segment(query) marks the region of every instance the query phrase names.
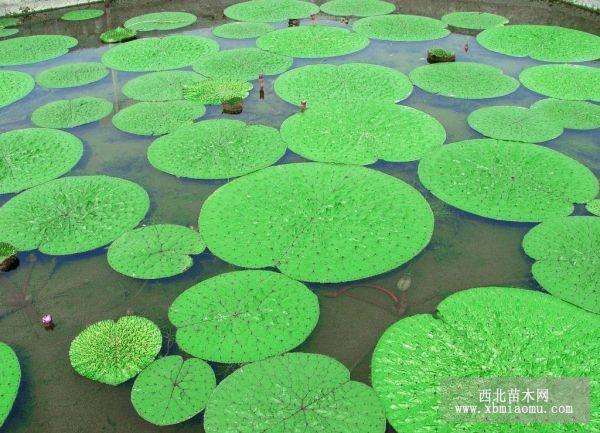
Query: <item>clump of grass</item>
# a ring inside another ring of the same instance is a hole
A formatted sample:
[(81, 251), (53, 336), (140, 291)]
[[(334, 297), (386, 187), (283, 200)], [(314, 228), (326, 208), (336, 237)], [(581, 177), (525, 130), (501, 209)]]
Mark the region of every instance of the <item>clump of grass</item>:
[(455, 61), (456, 56), (454, 52), (450, 51), (440, 48), (430, 48), (427, 52), (427, 59), (428, 63), (451, 62)]

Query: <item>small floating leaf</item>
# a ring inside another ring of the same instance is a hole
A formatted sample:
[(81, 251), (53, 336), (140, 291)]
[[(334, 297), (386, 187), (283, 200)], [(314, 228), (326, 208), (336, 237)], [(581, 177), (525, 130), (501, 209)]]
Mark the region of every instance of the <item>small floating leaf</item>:
[(595, 199), (586, 204), (586, 207), (587, 211), (594, 215), (599, 216), (600, 216), (600, 199)]
[[(3, 264), (4, 261), (16, 255), (18, 251), (15, 247), (8, 243), (4, 242), (0, 242), (0, 264)], [(0, 344), (0, 349), (1, 347), (1, 342)], [(2, 394), (0, 390), (0, 395)], [(0, 408), (0, 413), (2, 412)], [(1, 415), (0, 418), (1, 420)]]
[(502, 16), (490, 13), (480, 12), (453, 12), (443, 16), (441, 20), (448, 25), (458, 28), (477, 30), (481, 30), (495, 27), (507, 24), (510, 20)]
[(531, 105), (530, 109), (541, 114), (566, 129), (583, 130), (588, 130), (600, 128), (600, 105), (595, 104), (583, 101), (576, 101), (562, 100), (549, 98), (538, 101)]
[(78, 43), (77, 39), (68, 36), (54, 35), (36, 35), (9, 39), (0, 42), (0, 66), (23, 65), (36, 63), (56, 58), (68, 53), (70, 48), (75, 47)]
[(392, 41), (422, 41), (433, 40), (443, 38), (449, 35), (450, 31), (446, 29), (446, 24), (439, 20), (427, 17), (414, 15), (382, 15), (370, 17), (360, 19), (353, 24), (354, 31), (371, 39), (378, 39)]
[(19, 390), (21, 379), (21, 368), (17, 356), (11, 347), (4, 343), (0, 342), (0, 427), (3, 425), (11, 410)]
[(113, 109), (113, 104), (105, 99), (92, 97), (81, 97), (83, 98), (68, 99), (51, 102), (40, 107), (33, 111), (31, 118), (32, 122), (37, 126), (47, 128), (65, 129), (72, 128), (94, 122), (102, 119), (112, 113)]
[(224, 15), (232, 19), (240, 21), (261, 22), (273, 22), (284, 21), (294, 18), (298, 19), (303, 18), (308, 18), (311, 14), (315, 14), (319, 12), (319, 7), (314, 4), (307, 2), (295, 0), (252, 0), (228, 6), (224, 11)]
[(197, 18), (196, 16), (190, 13), (182, 12), (157, 12), (138, 16), (125, 21), (124, 26), (126, 28), (138, 31), (170, 30), (182, 28), (190, 25), (196, 22)]
[(219, 52), (205, 57), (193, 65), (193, 69), (197, 72), (206, 77), (214, 79), (227, 79), (245, 81), (257, 80), (260, 74), (269, 75), (274, 75), (282, 73), (291, 67), (293, 62), (293, 58), (276, 54), (256, 48), (238, 48)]
[(332, 0), (321, 5), (321, 11), (327, 14), (337, 16), (351, 16), (364, 17), (389, 14), (393, 12), (397, 7), (392, 3), (380, 0)]
[(120, 27), (116, 27), (118, 28), (108, 30), (100, 35), (100, 40), (104, 43), (108, 44), (126, 42), (135, 39), (137, 35), (137, 31), (131, 29), (127, 29)]
[(117, 129), (133, 134), (155, 136), (166, 134), (193, 123), (193, 121), (203, 116), (206, 111), (204, 106), (196, 102), (190, 101), (177, 100), (175, 101), (153, 102), (140, 102), (127, 107), (121, 110), (113, 117), (112, 122)]
[(35, 88), (35, 81), (31, 76), (25, 73), (11, 70), (0, 70), (0, 108), (11, 104), (27, 96)]
[(84, 9), (80, 10), (76, 10), (70, 11), (62, 15), (61, 19), (67, 21), (81, 21), (95, 19), (100, 17), (104, 15), (104, 11), (96, 9)]
[(274, 30), (274, 29), (269, 23), (249, 22), (234, 22), (228, 23), (213, 28), (212, 33), (218, 37), (230, 39), (247, 39), (256, 38)]
[(527, 88), (537, 93), (554, 98), (568, 100), (588, 100), (596, 102), (600, 102), (600, 68), (578, 65), (561, 64), (559, 65), (543, 65), (531, 67), (526, 69), (520, 73), (519, 78), (522, 84)]
[(209, 79), (198, 82), (197, 84), (184, 87), (182, 92), (185, 99), (198, 102), (202, 104), (213, 105), (217, 105), (225, 101), (235, 97), (246, 98), (253, 87), (250, 83), (238, 80), (222, 79)]
[(96, 82), (107, 76), (109, 72), (107, 68), (103, 64), (96, 62), (82, 62), (80, 63), (73, 63), (61, 65), (47, 69), (37, 74), (35, 78), (37, 82), (41, 87), (50, 88), (67, 88), (81, 86)]
[(144, 75), (135, 78), (127, 82), (122, 89), (123, 94), (132, 99), (143, 101), (156, 101), (154, 102), (180, 100), (184, 99), (183, 89), (200, 83), (206, 78), (191, 71), (163, 71)]

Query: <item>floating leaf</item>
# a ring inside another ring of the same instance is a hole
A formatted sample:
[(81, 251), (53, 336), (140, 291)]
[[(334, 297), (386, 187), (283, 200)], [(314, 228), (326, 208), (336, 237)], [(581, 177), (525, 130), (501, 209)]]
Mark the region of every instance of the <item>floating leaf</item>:
[(18, 392), (21, 379), (21, 370), (19, 361), (15, 353), (10, 346), (4, 343), (0, 342), (0, 427), (3, 425), (12, 408)]
[(157, 12), (138, 16), (125, 21), (124, 26), (126, 28), (144, 32), (144, 31), (167, 30), (179, 29), (190, 25), (196, 22), (197, 18), (196, 16), (190, 13), (182, 12)]
[(70, 11), (62, 15), (61, 19), (67, 21), (81, 21), (95, 19), (100, 17), (104, 15), (104, 11), (97, 9), (84, 9), (80, 10), (76, 10)]
[(13, 130), (0, 135), (0, 193), (16, 193), (56, 178), (66, 173), (76, 165), (83, 153), (83, 144), (77, 137), (66, 132), (52, 129), (31, 128), (29, 129)]
[(347, 166), (318, 163), (283, 164), (267, 168), (235, 180), (222, 186), (205, 201), (200, 214), (199, 223), (205, 240), (212, 253), (226, 261), (238, 266), (251, 268), (276, 267), (291, 278), (313, 282), (339, 282), (361, 279), (391, 270), (410, 260), (428, 244), (433, 230), (433, 214), (428, 204), (418, 191), (402, 181), (380, 172), (357, 166)]
[(449, 35), (450, 31), (446, 29), (446, 24), (439, 20), (427, 17), (414, 15), (383, 15), (364, 18), (357, 21), (353, 24), (354, 31), (371, 39), (378, 39), (392, 41), (422, 41), (433, 40), (443, 38)]
[(179, 347), (191, 355), (211, 361), (226, 363), (242, 363), (260, 360), (289, 351), (301, 344), (313, 330), (317, 323), (319, 315), (319, 306), (317, 297), (304, 285), (281, 274), (268, 271), (253, 270), (226, 273), (206, 280), (186, 290), (174, 301), (169, 311), (169, 320), (177, 329), (176, 339)]
[(597, 199), (590, 201), (586, 206), (587, 211), (594, 215), (599, 216), (600, 216), (600, 199)]
[(137, 31), (131, 29), (127, 29), (120, 27), (116, 27), (118, 28), (108, 30), (100, 35), (100, 40), (104, 43), (109, 43), (107, 44), (126, 42), (135, 39), (137, 35)]
[(274, 29), (269, 23), (249, 22), (234, 22), (228, 23), (213, 28), (212, 33), (218, 37), (230, 39), (247, 39), (256, 38), (274, 30)]
[(113, 110), (113, 104), (105, 99), (92, 97), (81, 97), (83, 98), (68, 99), (55, 101), (41, 106), (32, 112), (31, 118), (31, 122), (40, 127), (49, 128), (72, 128), (97, 121), (111, 114)]
[(72, 63), (61, 65), (42, 71), (36, 75), (36, 80), (39, 85), (46, 88), (67, 88), (81, 86), (96, 82), (107, 76), (109, 72), (107, 68), (102, 64), (97, 62), (83, 62), (79, 63)]
[[(15, 247), (8, 243), (4, 242), (0, 242), (0, 264), (3, 265), (6, 260), (16, 255), (18, 251), (17, 251)], [(1, 415), (0, 417), (0, 421), (2, 419)], [(1, 342), (0, 344), (0, 349), (1, 347)], [(0, 408), (0, 413), (2, 412)], [(0, 390), (0, 394), (2, 394), (1, 392)]]
[(182, 92), (185, 99), (209, 105), (218, 105), (225, 101), (235, 97), (246, 98), (253, 87), (250, 83), (238, 80), (220, 79), (206, 79), (196, 84), (184, 87)]
[(21, 20), (20, 18), (12, 17), (0, 17), (0, 27), (13, 27), (21, 24)]
[(0, 66), (22, 65), (36, 63), (56, 58), (68, 53), (70, 48), (75, 47), (78, 43), (77, 39), (68, 36), (54, 35), (36, 35), (9, 39), (0, 42)]
[(378, 0), (332, 0), (321, 5), (321, 11), (327, 14), (337, 16), (351, 16), (364, 17), (389, 14), (393, 12), (397, 8), (394, 4), (389, 2)]
[(125, 232), (135, 227), (145, 215), (149, 207), (149, 199), (145, 190), (135, 183), (123, 179), (105, 176), (82, 176), (57, 179), (35, 187), (19, 194), (0, 207), (0, 228), (4, 241), (11, 242), (19, 251), (26, 251), (38, 248), (42, 253), (53, 255), (64, 255), (93, 250), (108, 244)]
[(421, 160), (418, 170), (419, 177), (424, 186), (441, 200), (455, 207), (484, 217), (507, 221), (536, 222), (570, 214), (573, 210), (573, 203), (585, 203), (594, 198), (598, 191), (598, 181), (589, 169), (577, 161), (551, 149), (533, 144), (483, 139), (477, 139), (448, 144), (431, 153)]
[(325, 355), (301, 353), (291, 353), (246, 365), (241, 367), (221, 382), (214, 392), (205, 411), (204, 426), (207, 433), (254, 433), (258, 431), (265, 433), (287, 432), (322, 433), (350, 432), (355, 433), (383, 433), (386, 427), (384, 411), (377, 397), (371, 388), (363, 383), (351, 381), (349, 370), (339, 362)]
[(522, 84), (527, 88), (537, 93), (554, 98), (569, 100), (588, 100), (600, 102), (600, 68), (578, 65), (560, 64), (562, 65), (543, 65), (531, 67), (526, 69), (520, 73), (519, 78)]
[(71, 365), (81, 376), (110, 385), (118, 385), (134, 377), (150, 364), (158, 354), (162, 345), (162, 337), (159, 328), (151, 321), (145, 318), (136, 316), (126, 316), (121, 318), (116, 322), (109, 320), (102, 320), (91, 325), (78, 334), (71, 344), (69, 354)]
[(374, 163), (379, 159), (396, 162), (402, 162), (418, 160), (430, 150), (443, 144), (446, 137), (444, 127), (433, 117), (423, 112), (409, 107), (372, 101), (361, 103), (359, 107), (354, 107), (343, 104), (335, 104), (312, 107), (305, 112), (295, 114), (284, 121), (281, 126), (281, 135), (292, 151), (308, 159), (315, 161), (365, 165)]
[(16, 34), (20, 31), (19, 30), (14, 28), (4, 28), (0, 27), (0, 38), (3, 38), (15, 35)]
[(574, 101), (554, 99), (549, 98), (538, 101), (529, 108), (566, 129), (585, 130), (600, 128), (600, 106), (595, 104), (583, 101)]
[(274, 75), (282, 73), (292, 66), (293, 60), (291, 57), (283, 56), (256, 48), (239, 48), (229, 50), (221, 51), (209, 56), (205, 57), (193, 65), (193, 69), (204, 76), (214, 79), (227, 79), (245, 81), (257, 80), (260, 74), (269, 75)]
[(13, 103), (27, 96), (35, 88), (35, 81), (31, 76), (25, 73), (11, 70), (0, 70), (0, 107), (3, 107)]
[(196, 102), (191, 101), (175, 100), (176, 101), (153, 102), (140, 102), (125, 108), (120, 111), (113, 117), (112, 122), (114, 126), (118, 129), (132, 134), (156, 136), (166, 134), (174, 131), (182, 127), (192, 124), (194, 120), (200, 118), (205, 114), (206, 110), (204, 106)]
[(224, 11), (224, 15), (232, 19), (240, 21), (261, 22), (272, 22), (285, 21), (293, 18), (297, 19), (304, 18), (308, 18), (311, 14), (315, 14), (319, 12), (319, 7), (311, 3), (297, 0), (253, 0), (228, 6)]
[(201, 82), (206, 79), (200, 75), (190, 71), (164, 71), (143, 75), (135, 78), (127, 82), (122, 89), (123, 94), (132, 99), (143, 101), (155, 101), (153, 102), (180, 100), (184, 99), (183, 89)]
[(448, 25), (458, 28), (464, 29), (481, 30), (496, 27), (506, 24), (510, 21), (502, 16), (490, 13), (480, 12), (453, 12), (443, 16), (441, 20)]

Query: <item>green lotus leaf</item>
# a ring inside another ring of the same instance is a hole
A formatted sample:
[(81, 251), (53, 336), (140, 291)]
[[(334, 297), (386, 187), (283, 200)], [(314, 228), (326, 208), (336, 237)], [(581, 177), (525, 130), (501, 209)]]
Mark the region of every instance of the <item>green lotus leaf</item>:
[(534, 25), (512, 25), (489, 28), (480, 33), (477, 37), (477, 42), (485, 48), (492, 51), (511, 56), (520, 57), (529, 57), (536, 60), (552, 62), (579, 62), (595, 60), (600, 58), (600, 36), (568, 28), (556, 26)]
[(319, 12), (319, 7), (314, 4), (307, 2), (295, 0), (252, 0), (228, 6), (224, 11), (224, 15), (234, 20), (256, 22), (272, 22), (285, 21), (293, 18), (297, 19), (309, 17), (311, 14), (315, 14)]
[(153, 102), (140, 102), (127, 107), (118, 112), (112, 119), (113, 125), (119, 130), (133, 134), (156, 136), (166, 134), (193, 123), (193, 121), (201, 117), (205, 114), (206, 110), (204, 106), (193, 101), (175, 100), (176, 101)]
[(197, 255), (204, 251), (205, 245), (201, 235), (197, 232), (187, 227), (169, 224), (161, 224), (143, 227), (126, 233), (113, 242), (108, 251), (107, 257), (109, 265), (119, 273), (132, 277), (142, 279), (155, 279), (169, 277), (183, 273), (193, 265), (193, 261), (190, 255)]
[(169, 320), (177, 329), (176, 340), (179, 347), (193, 356), (220, 363), (245, 363), (263, 359), (289, 351), (301, 344), (315, 328), (319, 315), (319, 305), (317, 297), (306, 286), (279, 273), (267, 271), (251, 270), (233, 272), (222, 274), (204, 281), (188, 289), (176, 298), (169, 311)]
[(464, 29), (481, 30), (501, 26), (508, 23), (508, 19), (502, 16), (490, 13), (480, 12), (453, 12), (443, 16), (441, 20), (448, 25), (458, 28)]
[(3, 107), (13, 103), (27, 96), (35, 88), (35, 81), (31, 76), (25, 73), (11, 70), (0, 70), (0, 107)]
[(199, 74), (189, 71), (162, 71), (143, 75), (126, 82), (122, 89), (123, 94), (132, 99), (143, 101), (155, 102), (179, 100), (184, 99), (183, 88), (198, 84), (206, 79)]
[(14, 28), (4, 28), (0, 27), (0, 38), (3, 38), (15, 35), (16, 34), (20, 31), (19, 30)]
[(138, 39), (115, 46), (102, 55), (102, 62), (109, 67), (116, 70), (136, 72), (169, 70), (176, 69), (191, 65), (204, 56), (219, 51), (218, 43), (210, 39), (198, 36), (175, 35), (162, 38), (148, 38)]
[(13, 27), (21, 24), (21, 20), (20, 18), (12, 17), (1, 17), (0, 20), (0, 27)]
[(321, 11), (327, 14), (337, 16), (351, 16), (364, 17), (389, 14), (393, 12), (397, 7), (392, 3), (380, 0), (332, 0), (321, 5)]
[(382, 433), (386, 430), (385, 416), (382, 406), (372, 389), (363, 383), (351, 381), (349, 370), (339, 362), (325, 355), (302, 353), (291, 353), (246, 365), (241, 367), (221, 382), (214, 392), (205, 411), (204, 426), (207, 433), (274, 433), (281, 432), (328, 433), (349, 432), (356, 433)]
[(21, 378), (21, 368), (17, 356), (11, 347), (4, 343), (0, 342), (0, 427), (3, 425), (12, 408), (19, 389)]
[(595, 104), (584, 101), (573, 101), (548, 98), (538, 101), (529, 108), (566, 129), (583, 130), (588, 130), (600, 128), (600, 106)]
[(309, 108), (314, 105), (326, 102), (350, 105), (360, 105), (365, 101), (395, 102), (408, 98), (413, 90), (413, 86), (407, 76), (397, 70), (383, 66), (363, 63), (350, 63), (339, 65), (331, 65), (325, 64), (309, 65), (293, 69), (283, 74), (274, 81), (274, 89), (277, 95), (284, 100), (295, 105), (300, 105), (302, 100), (306, 100)]
[(247, 268), (277, 267), (285, 274), (297, 280), (313, 282), (340, 282), (360, 279), (386, 272), (410, 260), (428, 244), (433, 230), (433, 213), (420, 193), (407, 184), (393, 177), (377, 171), (357, 166), (348, 166), (317, 163), (299, 163), (270, 167), (235, 180), (220, 187), (204, 202), (199, 219), (202, 234), (211, 252), (226, 261)]
[(83, 145), (80, 139), (66, 132), (52, 129), (31, 128), (29, 129), (13, 130), (0, 135), (0, 194), (15, 193), (49, 181), (63, 175), (72, 169), (80, 159), (83, 153)]
[(449, 35), (450, 31), (446, 28), (446, 24), (439, 20), (427, 17), (414, 15), (385, 15), (368, 17), (360, 19), (353, 24), (354, 31), (368, 38), (392, 41), (425, 41), (443, 38)]
[[(419, 314), (401, 320), (386, 330), (376, 346), (371, 363), (371, 374), (373, 386), (385, 407), (388, 420), (397, 431), (416, 432), (449, 432), (454, 430), (440, 414), (440, 387), (445, 380), (462, 378), (527, 377), (588, 377), (599, 369), (600, 347), (597, 343), (597, 336), (600, 331), (600, 320), (597, 316), (570, 305), (552, 296), (535, 291), (505, 287), (487, 287), (466, 290), (453, 294), (441, 302), (435, 315)], [(489, 431), (501, 433), (518, 432), (588, 432), (589, 424), (553, 424), (549, 430), (545, 424), (507, 424), (491, 424)], [(461, 424), (460, 431), (467, 433), (482, 433), (482, 424)]]
[(562, 126), (552, 119), (545, 116), (537, 111), (526, 108), (514, 106), (490, 106), (478, 109), (474, 111), (469, 115), (467, 120), (470, 127), (485, 136), (501, 140), (516, 141), (535, 143), (547, 141), (551, 140), (560, 136), (563, 132)]
[(599, 216), (600, 216), (600, 199), (595, 199), (586, 204), (586, 207), (587, 211), (594, 215)]
[(579, 162), (551, 149), (533, 144), (485, 139), (476, 139), (448, 144), (429, 154), (421, 160), (418, 169), (419, 178), (425, 187), (441, 200), (460, 209), (483, 217), (506, 221), (537, 222), (568, 215), (574, 210), (573, 203), (586, 203), (598, 194), (598, 181), (591, 171)]
[(247, 39), (256, 38), (274, 30), (274, 29), (269, 23), (251, 22), (234, 22), (228, 23), (213, 28), (212, 33), (218, 37), (230, 39)]
[(104, 11), (97, 9), (83, 9), (77, 10), (70, 11), (62, 15), (61, 19), (67, 21), (81, 21), (95, 19), (100, 17), (104, 15)]
[(182, 12), (156, 12), (135, 17), (125, 21), (124, 26), (126, 28), (138, 31), (172, 30), (186, 27), (196, 22), (197, 18), (196, 16), (190, 13)]
[(94, 122), (98, 121), (111, 114), (113, 110), (113, 104), (107, 100), (102, 98), (88, 97), (69, 99), (55, 101), (41, 106), (32, 112), (31, 119), (36, 126), (47, 128), (72, 128)]
[(330, 27), (319, 25), (312, 25), (284, 28), (270, 32), (258, 38), (256, 43), (259, 48), (286, 56), (298, 58), (319, 58), (339, 56), (359, 51), (368, 46), (369, 40), (363, 36), (340, 27)]
[(0, 66), (6, 66), (32, 64), (56, 58), (68, 53), (70, 48), (75, 47), (78, 43), (77, 39), (68, 36), (56, 35), (35, 35), (8, 39), (0, 42)]
[(112, 320), (102, 320), (91, 325), (78, 334), (71, 344), (69, 354), (71, 364), (77, 373), (86, 378), (110, 385), (118, 385), (134, 377), (150, 364), (157, 357), (162, 345), (162, 336), (159, 328), (151, 321), (145, 318), (137, 316), (123, 316), (116, 322)]
[(395, 162), (402, 162), (418, 160), (432, 149), (441, 146), (446, 138), (445, 129), (435, 118), (421, 111), (409, 107), (370, 101), (363, 103), (358, 107), (336, 104), (312, 107), (303, 113), (298, 113), (285, 120), (281, 126), (281, 135), (292, 151), (308, 159), (316, 161), (364, 165), (375, 163), (379, 159)]
[(26, 251), (38, 248), (42, 253), (53, 255), (65, 255), (88, 251), (104, 246), (139, 224), (149, 208), (149, 199), (145, 190), (135, 183), (123, 179), (105, 176), (78, 176), (53, 180), (23, 192), (9, 200), (0, 209), (0, 232), (3, 236), (3, 240), (12, 244), (20, 251)]
[(238, 80), (222, 79), (207, 79), (192, 85), (186, 86), (181, 90), (185, 99), (198, 102), (202, 104), (213, 105), (218, 105), (225, 101), (235, 97), (246, 98), (253, 87), (250, 83)]
[(50, 88), (65, 88), (76, 87), (86, 85), (100, 80), (108, 75), (109, 71), (103, 64), (96, 62), (82, 62), (80, 63), (72, 63), (61, 65), (47, 69), (37, 74), (35, 78), (37, 82), (41, 87)]
[(118, 28), (108, 30), (100, 35), (100, 40), (104, 43), (108, 44), (126, 42), (135, 39), (137, 35), (137, 31), (136, 30), (121, 28), (123, 27), (116, 27)]
[(416, 68), (409, 75), (414, 84), (427, 92), (448, 97), (468, 99), (484, 99), (504, 96), (514, 92), (519, 86), (519, 82), (510, 76), (504, 75), (502, 70), (493, 66), (469, 62), (448, 62), (427, 65)]
[(194, 70), (204, 76), (214, 79), (227, 79), (245, 81), (257, 80), (260, 74), (269, 75), (274, 75), (282, 73), (291, 67), (293, 63), (293, 59), (256, 48), (237, 48), (218, 52), (212, 55), (205, 57), (193, 65)]
[[(4, 242), (0, 242), (0, 264), (4, 262), (7, 259), (11, 257), (16, 255), (18, 251), (17, 251), (15, 247), (8, 243)], [(1, 420), (1, 415), (0, 418)]]
[(568, 100), (588, 100), (596, 102), (600, 102), (600, 68), (578, 65), (560, 64), (562, 65), (543, 65), (531, 67), (526, 69), (520, 73), (519, 78), (522, 84), (527, 88), (537, 93), (554, 98)]

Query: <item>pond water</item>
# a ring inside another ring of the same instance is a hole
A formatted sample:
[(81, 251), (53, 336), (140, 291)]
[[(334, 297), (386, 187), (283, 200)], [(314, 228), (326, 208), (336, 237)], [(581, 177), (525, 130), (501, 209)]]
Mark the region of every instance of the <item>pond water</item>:
[[(203, 279), (236, 269), (207, 252), (194, 258), (194, 266), (181, 276), (146, 282), (122, 276), (108, 267), (105, 248), (89, 253), (57, 258), (35, 253), (21, 254), (21, 266), (15, 271), (0, 276), (0, 326), (3, 340), (18, 352), (24, 373), (18, 400), (2, 431), (18, 433), (155, 432), (159, 430), (139, 417), (130, 404), (131, 381), (115, 388), (79, 377), (69, 365), (68, 352), (70, 342), (87, 324), (132, 313), (147, 317), (159, 325), (165, 337), (162, 353), (178, 353), (173, 341), (174, 330), (167, 318), (167, 308), (182, 291)], [(429, 194), (417, 180), (417, 163), (377, 163), (371, 167), (402, 179), (422, 192), (434, 210), (436, 224), (432, 241), (422, 253), (408, 263), (388, 273), (348, 285), (357, 286), (339, 296), (332, 296), (347, 284), (309, 285), (319, 297), (321, 307), (320, 324), (299, 350), (330, 355), (347, 365), (355, 379), (368, 383), (371, 351), (384, 330), (403, 316), (434, 312), (438, 303), (452, 293), (468, 288), (492, 285), (540, 289), (530, 274), (531, 261), (521, 250), (521, 240), (532, 224), (505, 223), (477, 217), (451, 208)], [(84, 140), (85, 154), (71, 175), (108, 174), (131, 180), (147, 189), (152, 205), (143, 223), (172, 223), (195, 227), (202, 202), (225, 181), (196, 181), (179, 179), (150, 167), (145, 152), (153, 138), (130, 135), (113, 128), (110, 118), (68, 131)], [(34, 74), (51, 66), (79, 61), (98, 61), (108, 48), (99, 43), (99, 34), (131, 17), (147, 12), (176, 9), (196, 14), (200, 19), (192, 26), (177, 31), (144, 33), (143, 36), (178, 33), (200, 35), (217, 40), (222, 49), (254, 46), (254, 40), (237, 41), (215, 38), (209, 28), (226, 22), (221, 13), (226, 3), (173, 0), (166, 2), (128, 2), (111, 8), (109, 15), (95, 21), (65, 22), (57, 19), (65, 11), (56, 11), (33, 16), (20, 27), (20, 34), (63, 34), (77, 37), (81, 44), (67, 55), (51, 61), (11, 69)], [(367, 50), (337, 58), (294, 61), (294, 67), (312, 63), (368, 62), (388, 66), (406, 73), (425, 63), (425, 54), (428, 47), (437, 46), (457, 51), (457, 60), (470, 60), (497, 66), (515, 78), (521, 70), (541, 62), (504, 56), (487, 51), (477, 44), (473, 35), (455, 34), (435, 42), (397, 43), (372, 40)], [(600, 15), (552, 2), (525, 1), (521, 2), (437, 1), (422, 0), (398, 3), (398, 12), (438, 17), (453, 10), (479, 10), (501, 14), (515, 23), (556, 24), (596, 33), (600, 30)], [(542, 97), (522, 87), (509, 96), (486, 100), (459, 100), (428, 94), (415, 87), (411, 96), (401, 103), (434, 115), (446, 127), (448, 143), (480, 136), (466, 125), (466, 116), (478, 107), (494, 105), (528, 106)], [(0, 132), (33, 126), (29, 118), (31, 111), (50, 101), (81, 96), (96, 96), (112, 100), (119, 109), (134, 103), (119, 92), (122, 85), (139, 74), (114, 71), (102, 81), (83, 87), (60, 90), (37, 88), (24, 99), (0, 110)], [(259, 99), (257, 87), (246, 100), (244, 112), (240, 116), (222, 115), (220, 107), (209, 107), (203, 120), (222, 116), (275, 127), (298, 109), (278, 98), (271, 89), (275, 76), (266, 78), (266, 98)], [(598, 131), (566, 131), (560, 137), (544, 144), (580, 161), (600, 177), (600, 143)], [(405, 311), (398, 311), (389, 296), (370, 287), (358, 287), (359, 283), (377, 284), (395, 293), (400, 278), (410, 278)], [(165, 432), (202, 432), (202, 415), (182, 424), (160, 429)], [(7, 302), (16, 294), (29, 295), (32, 304), (17, 310)], [(51, 313), (57, 325), (53, 332), (43, 331), (38, 318), (45, 313)], [(278, 164), (305, 161), (289, 151)], [(319, 20), (328, 25), (347, 25), (320, 15)], [(227, 374), (226, 368), (218, 368), (219, 374)], [(11, 198), (3, 195), (0, 204)]]

